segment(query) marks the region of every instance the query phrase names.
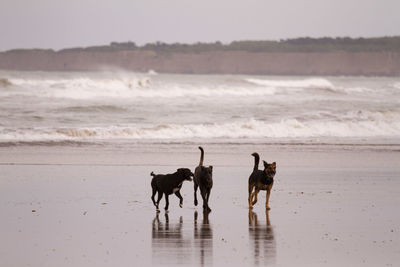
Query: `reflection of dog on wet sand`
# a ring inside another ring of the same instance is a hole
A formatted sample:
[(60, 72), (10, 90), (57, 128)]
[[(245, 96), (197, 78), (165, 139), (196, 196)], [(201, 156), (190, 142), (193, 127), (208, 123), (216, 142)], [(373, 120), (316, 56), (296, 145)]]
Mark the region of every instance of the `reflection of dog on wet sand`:
[(264, 165), (264, 170), (258, 170), (258, 167), (260, 158), (257, 152), (251, 155), (254, 156), (255, 160), (253, 171), (249, 178), (249, 182), (248, 189), (249, 194), (248, 198), (249, 208), (252, 208), (257, 202), (257, 197), (260, 190), (267, 190), (266, 202), (265, 206), (268, 211), (270, 209), (269, 204), (269, 200), (272, 187), (274, 182), (274, 178), (276, 171), (276, 162), (269, 164), (265, 161), (263, 161)]
[(270, 223), (269, 210), (265, 210), (266, 219), (266, 223), (260, 222), (258, 221), (257, 214), (250, 209), (249, 210), (249, 217), (248, 215), (249, 223), (249, 237), (252, 242), (250, 242), (253, 248), (254, 252), (254, 265), (260, 265), (260, 261), (265, 263), (266, 265), (270, 265), (274, 263), (276, 255), (276, 245), (273, 228)]
[[(153, 203), (156, 207), (157, 211), (159, 211), (159, 203), (164, 193), (165, 195), (165, 199), (166, 203), (165, 210), (168, 210), (169, 202), (169, 195), (174, 193), (180, 200), (179, 206), (182, 208), (183, 203), (183, 199), (180, 193), (180, 190), (184, 181), (186, 180), (191, 181), (194, 175), (189, 169), (185, 168), (179, 168), (175, 173), (171, 174), (160, 174), (156, 175), (152, 171), (151, 176), (153, 176), (151, 183), (152, 189), (152, 194), (151, 198)], [(154, 198), (156, 193), (158, 193), (157, 203)]]
[(194, 175), (194, 205), (197, 206), (198, 204), (197, 195), (197, 191), (198, 187), (200, 187), (200, 191), (203, 201), (203, 209), (206, 211), (211, 211), (210, 206), (209, 208), (208, 202), (211, 191), (213, 185), (213, 181), (212, 176), (213, 166), (203, 166), (204, 155), (204, 151), (202, 147), (199, 147), (201, 153), (199, 165), (196, 167)]
[(197, 242), (195, 242), (195, 250), (199, 252), (201, 266), (210, 265), (213, 261), (213, 234), (211, 225), (209, 221), (209, 211), (203, 209), (203, 219), (200, 225), (198, 221), (198, 213), (196, 210), (194, 213), (194, 237)]
[(159, 218), (159, 213), (156, 213), (156, 217), (153, 219), (152, 226), (153, 226), (152, 231), (153, 238), (159, 238), (157, 239), (164, 238), (169, 238), (172, 236), (176, 238), (177, 237), (181, 238), (182, 234), (181, 235), (182, 230), (183, 220), (182, 215), (179, 219), (179, 223), (176, 223), (172, 226), (170, 226), (168, 213), (165, 213), (165, 223), (162, 223)]
[(152, 260), (158, 265), (165, 264), (173, 266), (185, 264), (189, 264), (191, 256), (191, 251), (186, 249), (191, 246), (191, 240), (184, 237), (183, 225), (183, 217), (179, 216), (179, 220), (175, 219), (170, 220), (169, 216), (167, 212), (164, 214), (165, 220), (161, 217), (159, 212), (157, 212), (155, 217), (152, 222), (152, 239), (151, 243), (152, 249)]

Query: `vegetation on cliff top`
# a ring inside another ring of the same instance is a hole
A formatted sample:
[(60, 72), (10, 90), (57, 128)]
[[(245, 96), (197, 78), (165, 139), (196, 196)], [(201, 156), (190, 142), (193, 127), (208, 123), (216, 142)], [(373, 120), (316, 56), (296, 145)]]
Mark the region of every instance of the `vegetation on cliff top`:
[[(220, 42), (187, 44), (177, 43), (169, 44), (161, 42), (149, 43), (142, 46), (138, 46), (133, 42), (113, 42), (109, 45), (99, 46), (92, 46), (84, 48), (69, 48), (58, 51), (59, 53), (76, 52), (104, 52), (127, 51), (154, 51), (158, 53), (194, 53), (224, 51), (270, 52), (280, 53), (291, 52), (303, 52), (307, 53), (316, 52), (335, 52), (339, 51), (354, 52), (368, 52), (391, 51), (400, 52), (400, 35), (393, 37), (365, 38), (350, 38), (346, 37), (342, 38), (309, 38), (309, 37), (276, 41), (235, 41), (228, 44), (223, 44)], [(7, 52), (21, 52), (25, 51), (42, 52), (56, 52), (52, 50), (30, 49), (14, 49)]]

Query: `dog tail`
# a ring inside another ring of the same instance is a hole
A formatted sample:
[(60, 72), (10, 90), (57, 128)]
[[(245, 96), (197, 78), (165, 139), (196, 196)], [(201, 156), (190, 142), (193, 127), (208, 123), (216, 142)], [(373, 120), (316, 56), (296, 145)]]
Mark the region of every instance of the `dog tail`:
[(201, 154), (199, 166), (203, 166), (204, 155), (204, 151), (202, 147), (200, 145), (199, 148), (201, 152)]
[(258, 153), (255, 152), (251, 154), (255, 159), (254, 166), (253, 170), (258, 170), (258, 167), (260, 158)]
[(157, 175), (153, 173), (155, 172), (151, 172), (150, 176), (151, 175), (153, 177), (155, 177)]

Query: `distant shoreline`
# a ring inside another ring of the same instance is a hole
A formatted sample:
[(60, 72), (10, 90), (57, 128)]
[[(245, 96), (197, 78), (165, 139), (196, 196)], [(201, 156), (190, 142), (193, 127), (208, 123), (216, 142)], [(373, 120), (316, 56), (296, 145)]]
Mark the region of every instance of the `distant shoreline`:
[(282, 41), (249, 41), (233, 42), (227, 46), (218, 42), (214, 43), (182, 44), (166, 44), (162, 43), (148, 44), (140, 47), (131, 42), (125, 43), (112, 43), (107, 46), (97, 46), (93, 47), (64, 49), (59, 51), (39, 49), (19, 49), (0, 52), (0, 69), (4, 70), (35, 71), (94, 71), (119, 68), (131, 71), (142, 72), (153, 70), (159, 73), (206, 74), (235, 74), (268, 75), (361, 76), (400, 76), (400, 37), (386, 37), (382, 38), (358, 39), (343, 38), (339, 39), (325, 38), (318, 39), (304, 38)]

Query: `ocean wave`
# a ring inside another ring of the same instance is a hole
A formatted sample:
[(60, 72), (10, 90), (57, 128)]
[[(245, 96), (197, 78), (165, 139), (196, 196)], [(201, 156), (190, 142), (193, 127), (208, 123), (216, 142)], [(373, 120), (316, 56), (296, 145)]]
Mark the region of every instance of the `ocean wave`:
[(86, 77), (80, 77), (74, 76), (70, 78), (53, 77), (45, 78), (20, 78), (6, 79), (7, 82), (17, 87), (18, 90), (7, 91), (0, 93), (3, 96), (17, 95), (50, 98), (58, 98), (80, 100), (85, 100), (107, 98), (127, 99), (144, 98), (171, 98), (194, 97), (251, 97), (276, 95), (276, 93), (289, 95), (294, 94), (308, 90), (307, 94), (314, 94), (318, 93), (323, 94), (327, 92), (334, 93), (347, 93), (351, 94), (368, 92), (369, 88), (357, 87), (344, 87), (336, 86), (327, 79), (319, 78), (276, 80), (270, 79), (240, 78), (246, 83), (214, 82), (210, 82), (194, 83), (186, 81), (180, 83), (173, 80), (163, 80), (152, 72), (148, 74), (134, 75), (119, 74), (112, 78)]
[(371, 88), (364, 87), (358, 86), (360, 87), (348, 87), (335, 85), (327, 79), (321, 78), (311, 78), (299, 80), (275, 80), (259, 79), (247, 78), (246, 81), (253, 84), (269, 88), (282, 89), (290, 89), (291, 92), (300, 92), (306, 90), (312, 90), (312, 92), (318, 91), (334, 93), (351, 94), (365, 93), (372, 92)]
[(102, 97), (128, 97), (132, 95), (132, 92), (136, 92), (143, 88), (148, 88), (151, 83), (151, 79), (147, 77), (132, 77), (128, 78), (99, 79), (85, 78), (57, 79), (11, 79), (11, 81), (14, 85), (26, 90), (14, 92), (20, 95), (25, 95), (42, 97), (59, 98), (82, 99), (88, 99)]
[(55, 98), (63, 98), (81, 100), (86, 100), (96, 98), (166, 98), (187, 97), (234, 96), (232, 97), (249, 96), (261, 96), (272, 95), (276, 92), (275, 88), (266, 88), (242, 87), (217, 84), (203, 85), (168, 83), (153, 83), (149, 77), (139, 77), (135, 78), (95, 79), (87, 78), (59, 79), (12, 79), (13, 84), (25, 89), (7, 93), (9, 94), (15, 94), (42, 97)]
[(194, 139), (198, 138), (211, 139), (226, 138), (230, 139), (275, 138), (301, 138), (324, 137), (396, 137), (400, 136), (400, 122), (397, 117), (378, 120), (371, 120), (371, 115), (366, 114), (364, 120), (359, 120), (351, 119), (340, 121), (302, 121), (295, 119), (285, 119), (278, 122), (266, 122), (252, 119), (248, 121), (244, 121), (220, 124), (187, 124), (183, 125), (177, 124), (163, 124), (151, 126), (113, 126), (109, 127), (41, 128), (17, 129), (6, 129), (4, 128), (0, 130), (0, 140), (5, 141), (51, 141), (72, 140), (77, 141), (126, 139), (135, 140), (150, 139), (154, 140), (163, 139)]
[(334, 86), (329, 80), (321, 78), (312, 78), (297, 80), (280, 80), (266, 79), (262, 79), (246, 78), (245, 80), (250, 83), (258, 85), (271, 87), (282, 88), (325, 88), (332, 89), (335, 87)]
[(57, 110), (54, 111), (63, 113), (64, 112), (75, 112), (79, 113), (90, 112), (95, 113), (99, 112), (104, 113), (108, 113), (123, 112), (127, 111), (125, 108), (113, 105), (89, 105), (87, 106), (73, 106), (56, 109)]

